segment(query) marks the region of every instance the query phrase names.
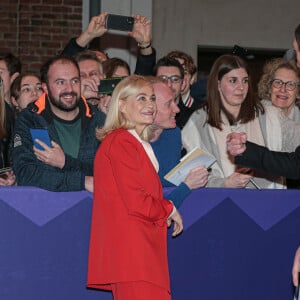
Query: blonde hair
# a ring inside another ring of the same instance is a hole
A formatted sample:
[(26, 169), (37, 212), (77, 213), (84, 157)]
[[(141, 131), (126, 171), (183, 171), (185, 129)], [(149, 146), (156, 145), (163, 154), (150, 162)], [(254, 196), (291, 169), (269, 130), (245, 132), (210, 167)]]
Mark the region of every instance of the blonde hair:
[[(118, 83), (113, 92), (110, 102), (109, 110), (107, 114), (105, 123), (103, 127), (96, 129), (96, 136), (99, 141), (103, 140), (105, 136), (114, 130), (119, 128), (130, 129), (135, 129), (135, 124), (133, 121), (126, 119), (124, 115), (119, 108), (121, 100), (126, 101), (129, 96), (137, 94), (142, 87), (147, 86), (152, 86), (151, 82), (147, 78), (143, 76), (137, 75), (132, 75), (123, 79)], [(152, 126), (150, 125), (143, 130), (141, 137), (144, 141), (149, 141), (152, 133)]]

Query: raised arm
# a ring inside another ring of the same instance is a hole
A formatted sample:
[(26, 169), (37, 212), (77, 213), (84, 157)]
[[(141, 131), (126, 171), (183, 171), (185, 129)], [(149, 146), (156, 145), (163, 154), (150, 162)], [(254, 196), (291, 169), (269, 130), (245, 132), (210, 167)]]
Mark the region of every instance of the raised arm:
[(91, 41), (95, 38), (103, 36), (107, 30), (105, 26), (105, 20), (108, 13), (104, 12), (97, 16), (92, 17), (88, 25), (88, 26), (78, 37), (72, 38), (70, 40), (63, 50), (61, 54), (72, 56), (80, 52), (85, 50)]
[(152, 46), (152, 40), (151, 21), (144, 16), (140, 15), (133, 15), (135, 21), (134, 28), (133, 32), (129, 32), (128, 35), (134, 38), (138, 44), (139, 50), (136, 65), (135, 74), (144, 75), (153, 75), (153, 68), (156, 62), (156, 52)]

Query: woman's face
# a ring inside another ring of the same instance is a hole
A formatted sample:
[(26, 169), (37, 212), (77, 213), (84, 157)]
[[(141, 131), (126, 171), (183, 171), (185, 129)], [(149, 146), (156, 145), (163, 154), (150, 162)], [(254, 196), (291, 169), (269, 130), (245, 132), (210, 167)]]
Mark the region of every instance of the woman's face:
[(152, 86), (146, 85), (140, 89), (138, 93), (130, 96), (125, 100), (120, 100), (119, 104), (119, 108), (122, 113), (126, 119), (131, 121), (135, 123), (136, 125), (135, 129), (139, 135), (140, 135), (146, 126), (152, 124), (154, 120), (156, 113), (156, 101)]
[(237, 68), (239, 69), (234, 69), (224, 75), (221, 80), (218, 81), (218, 87), (221, 99), (223, 105), (227, 110), (233, 114), (236, 112), (238, 113), (242, 104), (247, 96), (249, 86), (248, 85), (248, 75), (247, 71), (243, 68)]
[[(280, 108), (284, 111), (287, 116), (295, 104), (295, 103), (299, 90), (298, 84), (299, 80), (296, 75), (294, 71), (284, 68), (280, 68), (275, 72), (273, 82), (271, 85), (271, 100), (273, 105)], [(283, 84), (288, 82), (290, 84)]]
[(41, 85), (41, 81), (35, 76), (29, 75), (24, 77), (23, 77), (21, 81), (20, 94), (19, 98), (15, 100), (17, 107), (21, 110), (27, 107), (28, 104), (35, 101), (40, 97), (43, 92), (42, 86)]

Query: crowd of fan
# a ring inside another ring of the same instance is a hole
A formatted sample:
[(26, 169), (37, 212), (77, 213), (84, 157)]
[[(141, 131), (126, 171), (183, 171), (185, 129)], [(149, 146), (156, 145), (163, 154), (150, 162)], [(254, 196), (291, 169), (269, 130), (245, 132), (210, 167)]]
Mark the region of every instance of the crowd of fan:
[[(164, 187), (173, 185), (164, 179), (164, 175), (177, 165), (184, 153), (197, 147), (215, 156), (216, 162), (207, 170), (202, 165), (190, 171), (183, 182), (170, 194), (170, 198), (179, 206), (191, 190), (204, 187), (256, 188), (258, 184), (261, 188), (294, 188), (299, 186), (298, 180), (288, 180), (284, 177), (237, 166), (226, 150), (226, 136), (231, 132), (246, 132), (249, 140), (277, 151), (293, 151), (300, 143), (299, 138), (300, 112), (298, 107), (300, 78), (299, 65), (300, 26), (295, 29), (293, 44), (295, 55), (291, 60), (284, 58), (273, 59), (267, 62), (257, 88), (258, 95), (253, 93), (254, 88), (250, 72), (245, 59), (231, 53), (220, 56), (214, 63), (207, 80), (196, 80), (197, 69), (191, 56), (181, 51), (173, 51), (156, 61), (156, 51), (152, 46), (151, 21), (144, 16), (135, 15), (134, 31), (127, 33), (137, 42), (138, 52), (135, 74), (149, 77), (155, 91), (157, 106), (157, 115), (154, 122), (151, 144), (160, 164), (159, 175)], [(21, 61), (11, 53), (1, 53), (0, 58), (0, 111), (1, 165), (0, 186), (29, 185), (53, 191), (69, 191), (84, 190), (93, 191), (93, 161), (99, 142), (95, 136), (95, 129), (103, 126), (109, 106), (112, 90), (99, 93), (99, 85), (105, 84), (105, 78), (123, 78), (130, 75), (130, 66), (121, 58), (110, 58), (98, 49), (88, 49), (89, 42), (106, 34), (105, 22), (106, 12), (92, 18), (87, 28), (77, 37), (71, 38), (59, 56), (52, 58), (41, 67), (40, 74), (23, 73)], [(48, 134), (50, 138), (50, 144), (32, 135), (33, 129), (39, 129), (39, 133)]]

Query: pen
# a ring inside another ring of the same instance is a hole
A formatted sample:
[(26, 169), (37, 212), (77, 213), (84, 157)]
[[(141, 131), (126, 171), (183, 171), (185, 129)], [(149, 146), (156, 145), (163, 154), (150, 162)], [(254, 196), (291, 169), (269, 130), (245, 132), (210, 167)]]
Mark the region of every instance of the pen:
[(249, 182), (250, 181), (258, 190), (261, 190), (261, 187), (252, 179), (254, 178), (250, 178)]

